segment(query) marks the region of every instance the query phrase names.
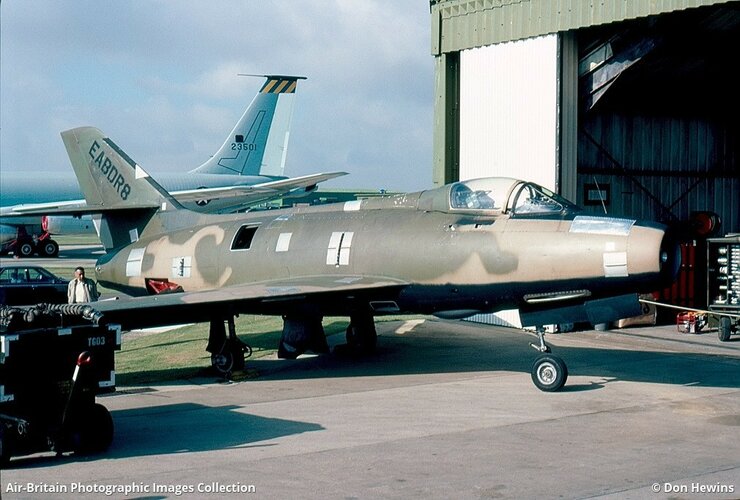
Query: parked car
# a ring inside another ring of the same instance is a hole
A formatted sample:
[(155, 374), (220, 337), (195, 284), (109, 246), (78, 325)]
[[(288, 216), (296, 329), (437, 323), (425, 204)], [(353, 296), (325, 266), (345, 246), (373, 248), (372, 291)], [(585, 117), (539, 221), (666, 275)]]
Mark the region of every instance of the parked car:
[(40, 266), (20, 265), (7, 265), (0, 268), (0, 304), (9, 305), (23, 305), (41, 303), (67, 303), (67, 289), (68, 281), (57, 276)]

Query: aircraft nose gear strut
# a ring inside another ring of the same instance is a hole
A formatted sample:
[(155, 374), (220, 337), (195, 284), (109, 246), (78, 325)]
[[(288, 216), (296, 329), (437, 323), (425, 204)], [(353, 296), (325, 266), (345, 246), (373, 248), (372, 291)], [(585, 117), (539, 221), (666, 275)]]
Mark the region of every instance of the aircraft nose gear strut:
[(551, 348), (545, 344), (544, 337), (545, 333), (543, 327), (537, 327), (536, 330), (539, 340), (539, 345), (530, 342), (530, 346), (537, 350), (541, 353), (551, 353)]
[(545, 344), (544, 337), (544, 329), (540, 326), (536, 330), (539, 340), (539, 345), (530, 342), (530, 346), (538, 351), (542, 354), (534, 360), (531, 370), (531, 378), (536, 387), (545, 392), (554, 392), (558, 391), (564, 386), (568, 376), (567, 366), (561, 358), (555, 355), (551, 354), (551, 348)]

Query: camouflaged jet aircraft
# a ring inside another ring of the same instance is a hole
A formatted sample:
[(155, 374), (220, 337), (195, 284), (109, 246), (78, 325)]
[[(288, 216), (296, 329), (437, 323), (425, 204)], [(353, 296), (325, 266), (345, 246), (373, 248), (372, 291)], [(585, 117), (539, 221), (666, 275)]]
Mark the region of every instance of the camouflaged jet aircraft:
[[(394, 313), (420, 313), (452, 318), (519, 307), (523, 326), (588, 320), (594, 324), (637, 315), (641, 310), (635, 292), (656, 289), (676, 275), (680, 257), (662, 225), (631, 220), (582, 215), (576, 206), (537, 184), (508, 178), (489, 178), (464, 181), (421, 192), (328, 205), (229, 215), (200, 214), (185, 209), (101, 131), (85, 126), (61, 134), (89, 207), (102, 215), (103, 240), (107, 253), (96, 262), (95, 273), (100, 284), (140, 297), (94, 304), (108, 321), (121, 323), (124, 329), (189, 322), (211, 321), (208, 349), (215, 366), (229, 371), (243, 351), (232, 326), (235, 313), (283, 315), (284, 325), (278, 356), (292, 358), (305, 351), (329, 351), (322, 327), (323, 316), (348, 316), (351, 321), (346, 333), (348, 347), (360, 352), (371, 352), (377, 343), (373, 316)], [(555, 392), (565, 384), (568, 369), (562, 359), (551, 354), (540, 327), (537, 357), (531, 371), (536, 387)]]

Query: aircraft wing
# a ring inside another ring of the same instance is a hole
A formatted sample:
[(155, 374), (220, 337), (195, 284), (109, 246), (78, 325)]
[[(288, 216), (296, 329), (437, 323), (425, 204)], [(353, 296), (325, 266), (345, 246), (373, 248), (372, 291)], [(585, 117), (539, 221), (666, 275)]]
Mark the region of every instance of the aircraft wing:
[(0, 217), (15, 217), (35, 215), (60, 215), (77, 216), (101, 213), (104, 211), (109, 212), (115, 210), (125, 210), (129, 211), (141, 209), (155, 209), (160, 207), (158, 205), (148, 204), (135, 204), (127, 207), (113, 208), (101, 205), (89, 205), (83, 200), (74, 200), (66, 202), (53, 202), (33, 204), (26, 204), (9, 207), (5, 207), (0, 215)]
[[(303, 189), (310, 192), (318, 183), (348, 174), (345, 172), (330, 172), (283, 179), (253, 185), (233, 186), (177, 191), (170, 194), (180, 203), (204, 200), (233, 199), (234, 204), (227, 204), (228, 209), (235, 210), (289, 194), (296, 190)], [(109, 211), (111, 207), (88, 205), (84, 199), (76, 200), (17, 205), (10, 207), (3, 207), (1, 216), (16, 217), (26, 215), (70, 215), (75, 216), (99, 213), (104, 210)], [(149, 205), (136, 206), (130, 205), (125, 209), (140, 209), (157, 208), (157, 206)]]
[(280, 314), (299, 304), (334, 301), (361, 297), (365, 303), (395, 297), (408, 283), (394, 278), (352, 275), (323, 276), (288, 278), (257, 283), (236, 285), (206, 291), (174, 293), (100, 301), (90, 305), (102, 314), (106, 323), (120, 323), (123, 330), (197, 322), (207, 322), (219, 311), (223, 311), (224, 315), (243, 313), (259, 314), (264, 313)]
[(9, 207), (3, 207), (0, 215), (31, 215), (36, 214), (41, 210), (50, 210), (54, 211), (63, 210), (75, 210), (88, 208), (85, 200), (77, 200), (58, 202), (38, 203), (17, 205)]
[(180, 202), (223, 199), (228, 198), (240, 198), (235, 201), (236, 208), (254, 204), (258, 202), (276, 198), (290, 193), (301, 188), (307, 192), (313, 190), (317, 184), (347, 174), (346, 172), (329, 172), (276, 180), (258, 184), (187, 190), (174, 192), (171, 194)]

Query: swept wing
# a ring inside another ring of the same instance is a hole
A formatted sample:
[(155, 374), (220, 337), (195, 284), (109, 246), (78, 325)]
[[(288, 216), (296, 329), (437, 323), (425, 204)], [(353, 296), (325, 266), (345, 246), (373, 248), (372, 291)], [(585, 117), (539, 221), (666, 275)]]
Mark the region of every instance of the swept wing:
[[(230, 199), (229, 210), (236, 210), (293, 193), (297, 190), (311, 191), (319, 183), (348, 174), (344, 172), (331, 172), (314, 174), (293, 178), (282, 179), (253, 185), (232, 186), (213, 188), (188, 190), (173, 192), (172, 196), (181, 203), (203, 200), (213, 200)], [(111, 208), (94, 205), (89, 205), (83, 200), (68, 201), (18, 205), (4, 208), (1, 216), (40, 215), (79, 215), (95, 213)], [(157, 208), (157, 206), (146, 204), (139, 206), (130, 206), (127, 208)]]
[(307, 299), (314, 301), (336, 302), (348, 298), (355, 298), (360, 295), (367, 300), (383, 300), (398, 294), (408, 283), (398, 279), (380, 276), (340, 275), (290, 278), (230, 286), (206, 291), (171, 293), (98, 302), (91, 305), (102, 314), (106, 322), (120, 323), (124, 330), (169, 324), (209, 321), (219, 310), (226, 314), (245, 313), (265, 314), (267, 310), (285, 314)]

